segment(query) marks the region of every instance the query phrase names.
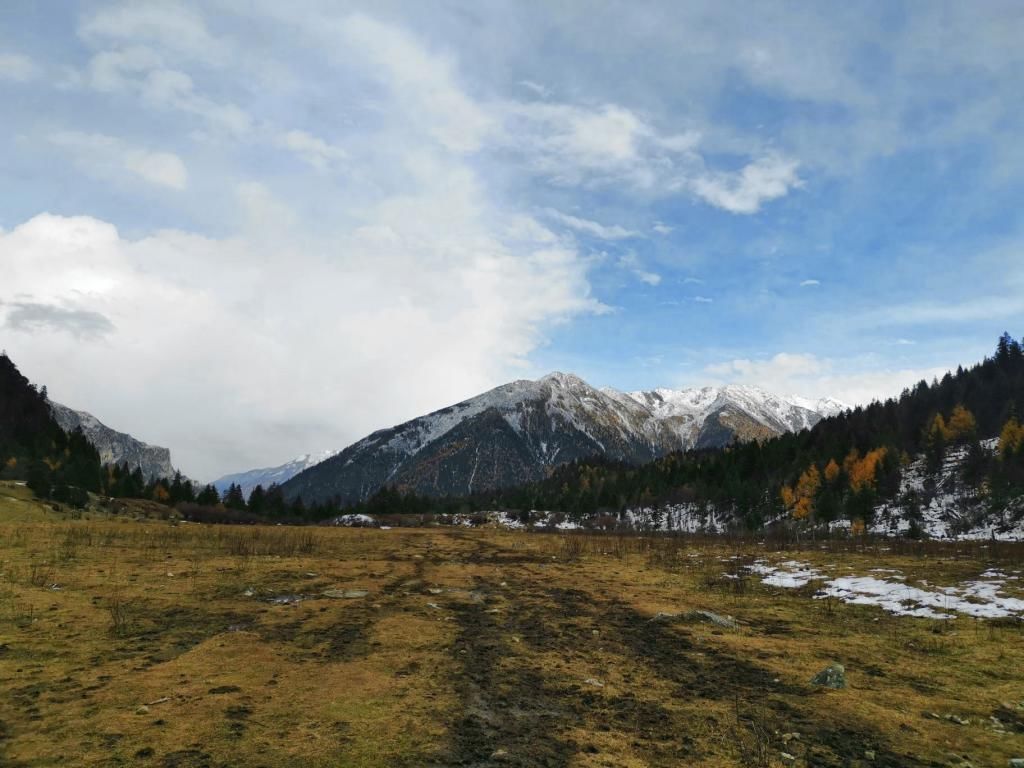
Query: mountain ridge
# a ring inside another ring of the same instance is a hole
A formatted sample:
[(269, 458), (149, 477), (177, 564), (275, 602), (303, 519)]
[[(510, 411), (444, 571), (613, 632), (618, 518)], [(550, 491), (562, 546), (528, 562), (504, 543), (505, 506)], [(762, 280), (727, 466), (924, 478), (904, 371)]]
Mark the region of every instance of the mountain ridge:
[(732, 385), (682, 390), (665, 389), (628, 393), (609, 388), (597, 389), (574, 374), (555, 371), (535, 380), (522, 379), (507, 383), (468, 399), (386, 429), (377, 430), (320, 463), (303, 469), (282, 484), (287, 497), (316, 502), (338, 499), (343, 503), (362, 501), (387, 484), (426, 495), (466, 494), (541, 479), (550, 468), (566, 462), (598, 455), (634, 463), (649, 461), (673, 450), (725, 446), (734, 439), (759, 439), (811, 427), (825, 416), (840, 412), (846, 405), (828, 397), (818, 401), (774, 395), (756, 387)]

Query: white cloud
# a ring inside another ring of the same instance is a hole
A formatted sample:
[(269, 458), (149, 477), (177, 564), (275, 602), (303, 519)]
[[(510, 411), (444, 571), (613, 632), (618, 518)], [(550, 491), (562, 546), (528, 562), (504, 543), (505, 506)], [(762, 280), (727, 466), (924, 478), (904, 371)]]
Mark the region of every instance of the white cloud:
[(700, 381), (706, 383), (740, 383), (758, 386), (775, 393), (784, 395), (795, 394), (816, 398), (833, 397), (852, 406), (866, 404), (874, 400), (898, 396), (902, 390), (921, 381), (943, 376), (950, 368), (938, 367), (914, 368), (895, 368), (880, 366), (869, 361), (837, 361), (808, 354), (782, 352), (764, 360), (743, 358), (706, 366)]
[(229, 61), (232, 53), (229, 45), (209, 32), (201, 15), (183, 5), (153, 2), (117, 4), (101, 8), (83, 20), (78, 28), (78, 35), (88, 42), (99, 45), (127, 42), (133, 45), (152, 44), (181, 56), (212, 64), (223, 64)]
[(713, 303), (713, 299), (711, 298), (698, 295), (694, 297), (694, 301), (698, 303)]
[(39, 69), (32, 59), (22, 54), (0, 52), (0, 82), (5, 80), (20, 83), (28, 82), (39, 75)]
[(663, 223), (659, 221), (652, 226), (652, 230), (656, 233), (662, 235), (667, 235), (674, 231), (674, 228)]
[(193, 80), (188, 74), (166, 65), (164, 56), (155, 50), (144, 46), (129, 46), (121, 49), (100, 51), (91, 57), (84, 71), (70, 71), (62, 86), (74, 88), (87, 88), (106, 93), (127, 92), (134, 93), (149, 107), (164, 110), (176, 110), (199, 117), (210, 127), (238, 137), (248, 133), (253, 127), (252, 117), (235, 104), (219, 102), (196, 91)]
[(551, 94), (551, 90), (542, 84), (529, 80), (522, 80), (517, 84), (529, 90), (541, 98), (548, 98)]
[(804, 279), (799, 284), (800, 287), (811, 287), (820, 285), (820, 281), (816, 279)]
[(733, 213), (744, 214), (756, 213), (763, 203), (784, 196), (793, 188), (799, 187), (802, 183), (797, 174), (798, 163), (794, 160), (774, 155), (762, 158), (749, 164), (737, 173), (708, 173), (696, 179), (693, 183), (695, 193), (709, 203)]
[(617, 225), (606, 225), (590, 220), (561, 213), (555, 209), (547, 208), (544, 212), (548, 217), (574, 230), (605, 240), (619, 240), (640, 237), (640, 233)]
[(655, 273), (643, 268), (639, 258), (635, 252), (629, 251), (619, 257), (618, 262), (619, 266), (629, 270), (638, 280), (651, 286), (656, 286), (660, 284), (662, 279), (661, 275)]
[(449, 56), (425, 50), (416, 39), (400, 28), (384, 24), (362, 14), (352, 14), (341, 23), (341, 32), (349, 50), (345, 53), (356, 55), (372, 76), (379, 79), (394, 99), (402, 103), (402, 111), (424, 125), (431, 136), (447, 149), (457, 152), (477, 151), (492, 125), (491, 117), (458, 86), (454, 62)]
[(300, 130), (293, 130), (280, 135), (279, 143), (296, 154), (305, 162), (317, 170), (323, 172), (335, 165), (344, 162), (348, 157), (348, 153), (343, 149)]
[(181, 159), (174, 153), (151, 150), (135, 147), (120, 139), (100, 134), (89, 134), (70, 131), (51, 133), (48, 141), (70, 152), (76, 164), (84, 170), (103, 178), (122, 176), (126, 172), (149, 183), (177, 190), (185, 190), (188, 179), (187, 169)]

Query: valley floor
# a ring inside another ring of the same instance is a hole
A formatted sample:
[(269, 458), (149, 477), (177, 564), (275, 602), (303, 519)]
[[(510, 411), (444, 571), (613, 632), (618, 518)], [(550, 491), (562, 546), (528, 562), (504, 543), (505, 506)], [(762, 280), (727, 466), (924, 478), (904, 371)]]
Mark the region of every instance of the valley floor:
[[(797, 552), (717, 540), (538, 534), (499, 530), (364, 529), (203, 526), (111, 517), (71, 520), (38, 504), (21, 488), (0, 487), (0, 764), (7, 766), (581, 766), (1003, 766), (1024, 755), (1024, 627), (1017, 609), (1021, 544), (976, 543), (807, 547)], [(837, 591), (820, 600), (813, 574), (891, 581), (893, 571), (909, 585), (997, 584), (956, 598), (967, 603), (999, 595), (999, 618), (975, 618), (952, 607), (942, 619), (900, 615), (882, 604), (845, 602)], [(831, 662), (845, 665), (847, 686), (839, 691), (812, 685), (811, 678)]]

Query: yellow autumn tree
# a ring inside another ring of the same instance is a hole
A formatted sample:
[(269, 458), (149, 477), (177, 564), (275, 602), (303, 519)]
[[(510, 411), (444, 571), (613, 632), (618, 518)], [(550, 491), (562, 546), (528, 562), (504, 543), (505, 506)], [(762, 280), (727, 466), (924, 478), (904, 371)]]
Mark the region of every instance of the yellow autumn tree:
[(1011, 454), (1018, 452), (1024, 443), (1024, 425), (1021, 425), (1015, 417), (1010, 417), (1004, 425), (1001, 431), (998, 446), (998, 452), (1001, 458), (1003, 458)]
[(954, 441), (969, 440), (975, 436), (977, 428), (977, 423), (973, 414), (960, 403), (952, 409), (947, 425), (948, 439)]
[(845, 465), (851, 490), (855, 493), (867, 489), (874, 489), (878, 467), (885, 458), (887, 450), (884, 446), (867, 452), (862, 458), (857, 458), (855, 452), (848, 456)]
[(805, 519), (811, 516), (814, 510), (814, 500), (821, 486), (821, 475), (816, 465), (812, 463), (799, 478), (794, 491), (795, 501), (792, 514), (795, 519)]
[(932, 420), (925, 430), (927, 439), (929, 443), (947, 442), (951, 435), (944, 418), (941, 413), (936, 413)]
[(824, 470), (824, 476), (827, 483), (834, 483), (840, 474), (840, 468), (834, 459), (830, 459)]
[(788, 510), (792, 509), (796, 502), (796, 497), (792, 488), (786, 485), (783, 485), (780, 492), (780, 497), (784, 507)]
[(163, 503), (169, 499), (169, 492), (162, 484), (158, 484), (154, 487), (153, 494), (153, 500)]

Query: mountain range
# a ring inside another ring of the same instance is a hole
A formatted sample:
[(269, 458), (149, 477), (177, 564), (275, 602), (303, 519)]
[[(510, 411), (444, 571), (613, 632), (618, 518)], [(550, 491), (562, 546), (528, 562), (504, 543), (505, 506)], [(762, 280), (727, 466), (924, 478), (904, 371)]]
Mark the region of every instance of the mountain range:
[(98, 450), (102, 464), (127, 464), (130, 469), (140, 468), (146, 479), (173, 477), (175, 470), (172, 465), (170, 451), (166, 448), (145, 443), (128, 434), (112, 429), (88, 412), (75, 410), (61, 404), (49, 401), (52, 415), (63, 430), (71, 432), (80, 427), (89, 441)]
[(535, 381), (520, 379), (454, 405), (370, 435), (339, 452), (326, 452), (320, 462), (307, 455), (279, 467), (221, 477), (215, 484), (244, 483), (251, 488), (257, 484), (282, 483), (285, 496), (314, 503), (337, 500), (344, 504), (363, 501), (385, 485), (427, 496), (461, 495), (502, 488), (543, 478), (554, 467), (575, 460), (599, 456), (638, 464), (680, 449), (721, 447), (735, 440), (762, 439), (811, 427), (823, 418), (843, 411), (846, 405), (834, 399), (811, 400), (774, 395), (749, 385), (677, 390), (665, 389), (627, 393), (609, 388), (597, 389), (575, 375), (555, 372)]
[(221, 494), (234, 484), (238, 485), (241, 489), (246, 498), (256, 486), (261, 485), (266, 488), (276, 483), (280, 485), (305, 470), (316, 465), (337, 454), (340, 450), (326, 450), (319, 453), (304, 454), (279, 466), (254, 469), (222, 476), (211, 483)]

